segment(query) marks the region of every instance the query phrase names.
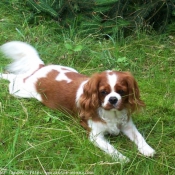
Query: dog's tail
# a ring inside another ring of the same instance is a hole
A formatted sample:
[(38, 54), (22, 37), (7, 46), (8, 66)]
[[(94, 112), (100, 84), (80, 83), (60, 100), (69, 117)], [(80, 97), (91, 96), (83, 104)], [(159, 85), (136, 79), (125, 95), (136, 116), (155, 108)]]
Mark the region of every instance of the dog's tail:
[(18, 41), (12, 41), (7, 43), (6, 43), (0, 47), (1, 52), (7, 57), (11, 59), (12, 59), (12, 63), (7, 66), (6, 69), (9, 72), (15, 74), (29, 74), (35, 71), (40, 68), (41, 65), (44, 65), (44, 63), (40, 58), (37, 51), (30, 45), (26, 43)]

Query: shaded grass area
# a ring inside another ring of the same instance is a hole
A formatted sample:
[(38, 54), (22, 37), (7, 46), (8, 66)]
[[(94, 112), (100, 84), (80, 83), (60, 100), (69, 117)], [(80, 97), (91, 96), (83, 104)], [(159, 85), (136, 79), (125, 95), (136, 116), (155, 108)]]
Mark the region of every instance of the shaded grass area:
[[(111, 37), (107, 40), (99, 39), (98, 36), (90, 35), (85, 38), (80, 38), (78, 33), (74, 33), (74, 29), (69, 29), (65, 32), (60, 30), (57, 22), (41, 19), (38, 24), (32, 25), (27, 22), (27, 16), (30, 12), (16, 4), (11, 3), (8, 7), (1, 4), (0, 13), (1, 13), (0, 22), (0, 44), (13, 40), (19, 40), (27, 42), (33, 45), (39, 52), (46, 64), (59, 64), (73, 67), (82, 73), (90, 75), (95, 72), (110, 69), (114, 69), (132, 72), (138, 81), (140, 87), (142, 98), (148, 107), (140, 114), (135, 114), (133, 118), (137, 127), (147, 140), (150, 145), (158, 151), (154, 158), (146, 158), (139, 154), (134, 144), (122, 135), (115, 137), (108, 137), (112, 144), (132, 161), (124, 166), (114, 161), (93, 145), (88, 141), (86, 132), (79, 125), (79, 121), (57, 111), (52, 111), (34, 99), (17, 99), (8, 94), (8, 82), (0, 79), (0, 171), (8, 174), (12, 172), (20, 172), (24, 174), (28, 174), (32, 171), (40, 172), (45, 175), (48, 172), (59, 172), (68, 173), (79, 172), (92, 174), (108, 174), (133, 175), (148, 174), (152, 175), (169, 174), (173, 174), (175, 170), (174, 160), (175, 152), (175, 120), (174, 116), (175, 100), (174, 92), (175, 86), (175, 63), (174, 59), (175, 53), (175, 36), (156, 36), (155, 34), (150, 36), (139, 33), (121, 40), (120, 42), (114, 41)], [(10, 62), (1, 55), (0, 60), (0, 70), (4, 70), (5, 65)]]

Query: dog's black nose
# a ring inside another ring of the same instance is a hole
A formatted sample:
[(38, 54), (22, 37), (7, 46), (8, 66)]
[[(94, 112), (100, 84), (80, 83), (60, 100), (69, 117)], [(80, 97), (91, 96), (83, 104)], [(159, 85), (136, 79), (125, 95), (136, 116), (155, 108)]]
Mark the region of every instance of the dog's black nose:
[(118, 99), (115, 97), (110, 97), (109, 100), (110, 103), (114, 105), (115, 104), (117, 103)]

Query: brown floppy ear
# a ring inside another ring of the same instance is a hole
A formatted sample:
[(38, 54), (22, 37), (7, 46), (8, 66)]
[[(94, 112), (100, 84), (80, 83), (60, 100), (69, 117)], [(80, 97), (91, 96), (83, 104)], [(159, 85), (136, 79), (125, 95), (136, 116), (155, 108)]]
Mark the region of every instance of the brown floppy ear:
[(100, 102), (99, 101), (98, 90), (100, 78), (100, 74), (94, 74), (88, 81), (84, 86), (83, 90), (83, 94), (81, 95), (79, 100), (80, 110), (80, 117), (85, 119), (87, 120), (92, 117), (95, 116), (97, 116), (97, 110), (100, 104), (99, 104)]
[(130, 74), (132, 73), (126, 72), (127, 77), (126, 78), (128, 89), (129, 94), (128, 95), (128, 103), (130, 110), (131, 113), (137, 111), (141, 110), (139, 109), (145, 106), (145, 104), (140, 98), (140, 93), (138, 85), (136, 81), (132, 75)]

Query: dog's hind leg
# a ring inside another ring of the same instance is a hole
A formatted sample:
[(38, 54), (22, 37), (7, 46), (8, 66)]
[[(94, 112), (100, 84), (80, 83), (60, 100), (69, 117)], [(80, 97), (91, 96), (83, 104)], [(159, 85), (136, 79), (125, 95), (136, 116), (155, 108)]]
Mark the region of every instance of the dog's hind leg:
[(17, 75), (13, 74), (4, 74), (0, 73), (0, 78), (3, 79), (7, 80), (11, 82), (14, 81), (15, 77), (17, 77)]
[(1, 72), (0, 77), (2, 79), (4, 79), (9, 81), (10, 82), (9, 85), (9, 93), (13, 95), (16, 93), (14, 92), (18, 90), (15, 88), (15, 87), (17, 76), (18, 75), (12, 74), (2, 74)]
[(10, 82), (9, 85), (9, 93), (14, 96), (20, 98), (32, 98), (36, 96), (36, 93), (33, 86), (27, 85), (24, 81), (23, 76), (19, 75), (11, 74), (0, 74), (0, 80), (1, 78), (9, 81)]

